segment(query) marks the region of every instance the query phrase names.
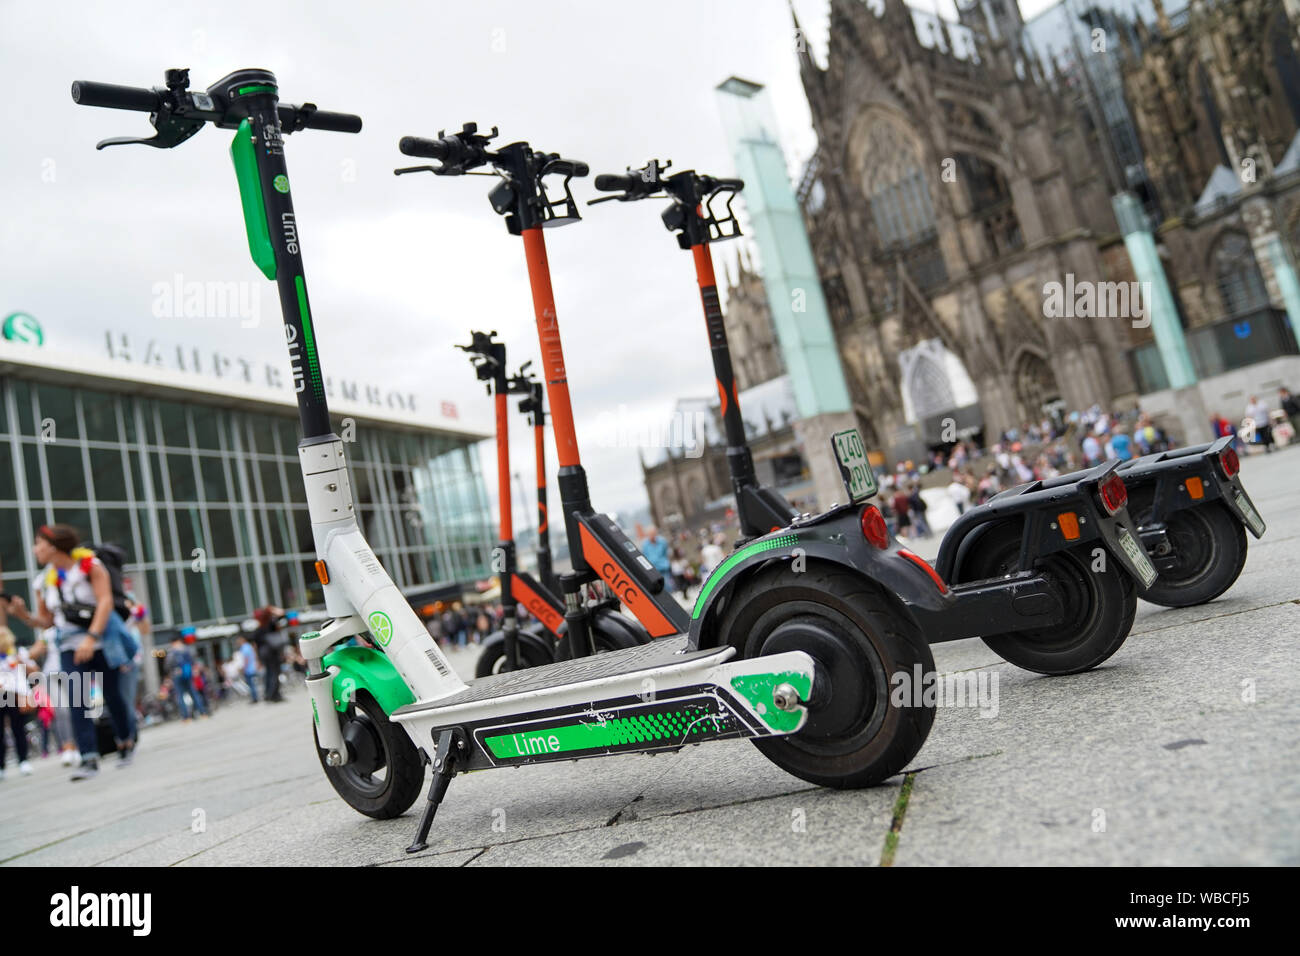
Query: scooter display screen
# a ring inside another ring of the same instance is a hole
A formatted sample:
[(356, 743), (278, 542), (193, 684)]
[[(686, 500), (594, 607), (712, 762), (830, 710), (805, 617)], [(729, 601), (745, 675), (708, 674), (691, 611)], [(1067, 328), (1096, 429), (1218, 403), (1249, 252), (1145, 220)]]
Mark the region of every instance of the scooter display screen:
[(874, 473), (867, 459), (864, 444), (857, 429), (850, 429), (833, 434), (832, 441), (842, 480), (852, 502), (857, 503), (864, 501), (876, 494), (878, 489)]

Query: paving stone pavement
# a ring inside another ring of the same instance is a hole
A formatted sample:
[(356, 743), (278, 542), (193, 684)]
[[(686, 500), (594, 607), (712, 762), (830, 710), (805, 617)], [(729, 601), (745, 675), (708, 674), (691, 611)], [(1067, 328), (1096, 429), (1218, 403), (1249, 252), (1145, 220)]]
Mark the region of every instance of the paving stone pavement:
[[(1047, 679), (1004, 663), (978, 640), (936, 646), (935, 659), (942, 673), (971, 672), (997, 690), (996, 707), (942, 707), (926, 745), (905, 773), (867, 791), (833, 791), (813, 787), (780, 771), (743, 740), (693, 747), (671, 755), (622, 757), (465, 775), (454, 780), (423, 855), (406, 856), (419, 806), (398, 820), (374, 821), (357, 814), (335, 796), (316, 762), (305, 693), (280, 706), (234, 704), (207, 720), (147, 728), (134, 767), (106, 770), (94, 781), (72, 784), (53, 758), (36, 761), (32, 777), (19, 777), (13, 765), (0, 788), (0, 863), (8, 865), (109, 865), (256, 866), (269, 864), (447, 866), (474, 865), (935, 864), (1300, 864), (1300, 671), (1296, 646), (1300, 626), (1300, 502), (1291, 478), (1300, 450), (1245, 458), (1243, 478), (1270, 527), (1262, 542), (1251, 539), (1248, 563), (1235, 588), (1210, 605), (1174, 611), (1140, 603), (1131, 638), (1109, 662), (1092, 673)], [(473, 652), (457, 652), (452, 661), (462, 673), (472, 672)]]

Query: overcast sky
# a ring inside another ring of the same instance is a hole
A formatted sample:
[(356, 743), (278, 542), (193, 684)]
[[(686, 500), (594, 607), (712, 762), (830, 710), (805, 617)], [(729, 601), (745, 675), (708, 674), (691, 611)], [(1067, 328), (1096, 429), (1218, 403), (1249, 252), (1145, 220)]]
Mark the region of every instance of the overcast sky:
[[(714, 86), (732, 73), (768, 85), (792, 169), (808, 158), (815, 145), (799, 80), (787, 0), (668, 0), (652, 4), (483, 2), (137, 2), (67, 5), (0, 0), (0, 70), (6, 79), (0, 114), (7, 136), (0, 162), (5, 191), (0, 229), (0, 314), (22, 310), (41, 319), (49, 347), (103, 353), (105, 328), (126, 332), (136, 341), (185, 342), (270, 361), (285, 361), (275, 293), (249, 259), (228, 148), (231, 133), (208, 128), (177, 149), (92, 148), (103, 137), (151, 132), (144, 114), (77, 107), (68, 94), (74, 78), (141, 86), (160, 84), (166, 67), (189, 66), (195, 90), (240, 67), (266, 67), (277, 74), (283, 99), (361, 114), (366, 128), (357, 136), (308, 131), (289, 138), (288, 159), (323, 367), (326, 373), (414, 391), (424, 410), (454, 400), (462, 422), (491, 429), (490, 405), (455, 343), (467, 341), (470, 327), (496, 329), (510, 345), (512, 365), (538, 355), (522, 246), (487, 205), (488, 178), (393, 177), (392, 167), (411, 163), (395, 147), (402, 134), (431, 136), (469, 120), (502, 128), (501, 144), (518, 139), (589, 162), (594, 172), (618, 171), (656, 157), (725, 176), (735, 168), (718, 119)], [(634, 431), (667, 420), (678, 397), (710, 394), (712, 378), (691, 263), (658, 221), (658, 203), (595, 206), (580, 224), (546, 232), (578, 430), (596, 507), (614, 511), (645, 504), (636, 448), (611, 445), (611, 415)], [(261, 294), (261, 323), (248, 329), (236, 318), (157, 318), (154, 287), (180, 274), (188, 282), (250, 281)], [(827, 0), (795, 0), (797, 12), (819, 57), (826, 41)], [(531, 438), (516, 415), (511, 454), (531, 487)], [(574, 181), (580, 201), (595, 196), (589, 182)], [(495, 467), (491, 446), (482, 448), (485, 470)], [(734, 242), (715, 255), (734, 261)]]

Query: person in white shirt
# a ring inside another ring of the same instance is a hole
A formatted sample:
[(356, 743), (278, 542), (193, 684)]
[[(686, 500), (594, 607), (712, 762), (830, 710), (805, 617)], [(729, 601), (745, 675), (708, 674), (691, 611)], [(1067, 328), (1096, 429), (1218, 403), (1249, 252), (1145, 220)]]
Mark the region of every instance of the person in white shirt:
[(701, 576), (706, 576), (714, 570), (723, 560), (725, 555), (722, 545), (725, 541), (725, 536), (720, 532), (701, 548)]
[(1257, 437), (1257, 441), (1263, 444), (1267, 453), (1271, 453), (1274, 442), (1273, 440), (1269, 405), (1252, 395), (1245, 410), (1245, 417), (1253, 421), (1254, 431)]
[(962, 481), (958, 475), (954, 475), (952, 481), (947, 487), (947, 493), (953, 501), (957, 509), (959, 515), (964, 513), (965, 508), (969, 505), (971, 498), (971, 489)]

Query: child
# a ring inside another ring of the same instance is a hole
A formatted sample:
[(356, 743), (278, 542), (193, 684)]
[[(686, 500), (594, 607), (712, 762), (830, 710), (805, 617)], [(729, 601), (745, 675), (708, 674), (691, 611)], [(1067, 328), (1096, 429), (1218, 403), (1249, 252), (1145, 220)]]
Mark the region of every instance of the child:
[(4, 726), (7, 720), (12, 732), (21, 775), (31, 775), (32, 767), (28, 760), (26, 727), (28, 714), (33, 710), (27, 676), (29, 661), (26, 649), (17, 649), (14, 634), (8, 627), (0, 625), (0, 782), (4, 779), (7, 747), (3, 743)]

